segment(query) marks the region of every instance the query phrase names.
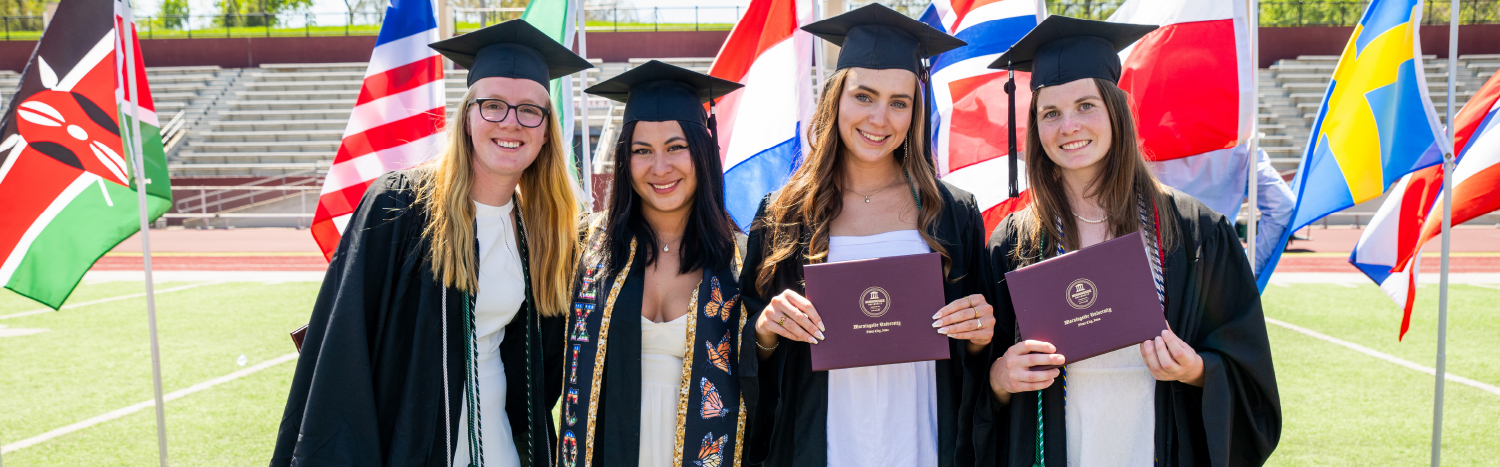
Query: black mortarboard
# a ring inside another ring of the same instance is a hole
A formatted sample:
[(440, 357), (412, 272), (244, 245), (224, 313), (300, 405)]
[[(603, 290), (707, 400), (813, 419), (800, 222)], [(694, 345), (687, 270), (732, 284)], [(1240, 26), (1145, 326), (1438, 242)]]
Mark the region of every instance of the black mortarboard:
[(1086, 78), (1098, 78), (1119, 82), (1122, 66), (1118, 53), (1142, 37), (1158, 28), (1154, 25), (1106, 22), (1050, 15), (991, 64), (989, 68), (1031, 72), (1031, 87), (1033, 91), (1045, 86), (1059, 85)]
[(1016, 114), (1014, 71), (1031, 71), (1030, 86), (1033, 92), (1045, 86), (1059, 85), (1086, 78), (1099, 78), (1118, 83), (1122, 66), (1118, 53), (1145, 35), (1158, 28), (1157, 26), (1078, 19), (1064, 16), (1049, 16), (1001, 55), (989, 68), (1012, 70), (1004, 89), (1008, 95), (1008, 110), (1009, 197), (1019, 197), (1018, 184)]
[(922, 76), (922, 60), (967, 44), (963, 41), (925, 24), (877, 3), (872, 4), (829, 18), (806, 25), (801, 29), (842, 47), (836, 69), (855, 67), (874, 69), (904, 69)]
[(428, 45), (457, 64), (469, 70), (467, 84), (471, 86), (479, 79), (490, 77), (503, 77), (533, 80), (547, 87), (550, 81), (592, 67), (590, 63), (525, 21), (517, 19), (503, 22), (452, 38), (432, 43)]
[(655, 60), (653, 60), (586, 89), (587, 93), (625, 103), (623, 123), (638, 121), (684, 121), (706, 125), (708, 116), (704, 112), (702, 104), (718, 98), (742, 87), (743, 85)]
[[(718, 150), (716, 115), (712, 114), (715, 100), (744, 86), (738, 83), (703, 74), (656, 60), (652, 60), (589, 88), (585, 92), (625, 103), (623, 123), (639, 121), (669, 121), (692, 122), (706, 126), (713, 140), (714, 150)], [(702, 106), (706, 102), (710, 104), (711, 114), (705, 117)]]

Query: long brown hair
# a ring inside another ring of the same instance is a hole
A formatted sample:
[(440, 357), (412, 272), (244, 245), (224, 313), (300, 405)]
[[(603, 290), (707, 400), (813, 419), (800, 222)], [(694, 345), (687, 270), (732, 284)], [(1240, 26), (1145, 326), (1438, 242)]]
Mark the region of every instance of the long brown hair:
[[(558, 120), (549, 112), (546, 124), (547, 141), (532, 164), (523, 171), (514, 196), (526, 231), (532, 290), (538, 312), (544, 316), (563, 316), (566, 312), (571, 286), (572, 265), (579, 248), (576, 236), (579, 204), (567, 167), (569, 161)], [(475, 241), (475, 210), (471, 193), (475, 180), (473, 163), (474, 149), (468, 122), (468, 113), (477, 88), (471, 86), (463, 97), (458, 110), (448, 123), (447, 139), (443, 150), (434, 158), (418, 167), (417, 196), (420, 204), (425, 204), (430, 218), (422, 234), (430, 241), (432, 272), (442, 284), (473, 294), (478, 290), (478, 265)]]
[[(755, 281), (756, 290), (766, 294), (780, 262), (792, 260), (804, 236), (809, 240), (806, 257), (810, 264), (825, 261), (827, 256), (830, 224), (842, 212), (844, 146), (838, 131), (839, 101), (845, 86), (849, 69), (843, 69), (833, 74), (824, 86), (807, 135), (812, 149), (777, 197), (770, 203), (762, 220), (767, 242), (767, 253)], [(931, 234), (941, 214), (942, 204), (933, 168), (927, 163), (929, 149), (923, 145), (921, 136), (926, 131), (925, 102), (920, 98), (914, 100), (914, 116), (900, 148), (893, 155), (910, 178), (922, 207), (918, 216), (918, 229), (922, 237), (933, 251), (941, 254), (946, 275), (951, 264), (947, 251)]]
[[(1169, 190), (1157, 180), (1146, 165), (1143, 152), (1139, 144), (1135, 121), (1126, 93), (1111, 81), (1094, 78), (1110, 120), (1112, 135), (1111, 144), (1104, 158), (1104, 167), (1084, 190), (1084, 196), (1096, 198), (1106, 212), (1110, 235), (1116, 237), (1142, 229), (1138, 196), (1144, 196), (1161, 210), (1171, 202)], [(1028, 117), (1026, 177), (1032, 199), (1028, 208), (1018, 213), (1020, 234), (1011, 255), (1023, 266), (1037, 261), (1053, 252), (1058, 244), (1071, 251), (1080, 248), (1078, 230), (1066, 195), (1058, 165), (1049, 158), (1040, 139), (1037, 112), (1039, 92), (1034, 92)], [(1161, 251), (1170, 251), (1175, 240), (1176, 222), (1173, 215), (1161, 215), (1159, 237)], [(1041, 251), (1044, 241), (1048, 251)]]

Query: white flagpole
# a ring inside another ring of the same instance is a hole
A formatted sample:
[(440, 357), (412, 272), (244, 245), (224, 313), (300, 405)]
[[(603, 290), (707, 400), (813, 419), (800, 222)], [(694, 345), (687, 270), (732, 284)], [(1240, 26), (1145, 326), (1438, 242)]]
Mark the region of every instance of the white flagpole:
[(1453, 118), (1455, 113), (1455, 82), (1457, 67), (1459, 17), (1459, 0), (1450, 0), (1450, 19), (1446, 108), (1446, 123), (1450, 146), (1446, 147), (1443, 164), (1443, 208), (1438, 321), (1438, 338), (1435, 371), (1435, 393), (1433, 423), (1433, 436), (1431, 452), (1431, 466), (1436, 467), (1440, 466), (1441, 450), (1442, 416), (1445, 374), (1447, 311), (1452, 220), (1452, 190), (1456, 148), (1451, 145), (1455, 138)]
[[(824, 85), (824, 51), (825, 45), (821, 43), (816, 43), (813, 48), (815, 77), (814, 82), (815, 87), (814, 96), (820, 96)], [(820, 21), (826, 8), (826, 0), (816, 0), (812, 2), (813, 14), (813, 21)]]
[(1247, 198), (1248, 210), (1246, 233), (1247, 247), (1246, 249), (1252, 274), (1255, 274), (1257, 255), (1256, 251), (1258, 222), (1258, 160), (1259, 120), (1258, 55), (1258, 0), (1249, 0), (1247, 4), (1247, 18), (1249, 46), (1251, 93), (1252, 91), (1251, 131), (1246, 161), (1248, 169)]
[(142, 146), (140, 140), (140, 117), (138, 89), (138, 77), (136, 72), (134, 52), (135, 38), (132, 30), (134, 23), (133, 12), (126, 0), (119, 0), (124, 6), (124, 30), (118, 32), (124, 49), (127, 80), (125, 91), (130, 106), (131, 126), (129, 152), (135, 167), (135, 177), (143, 257), (153, 379), (159, 462), (161, 467), (168, 467), (168, 454), (164, 410), (163, 389), (154, 298), (154, 292), (146, 189), (150, 181), (146, 176)]
[[(581, 85), (578, 91), (579, 100), (574, 102), (580, 103), (582, 156), (579, 172), (584, 192), (583, 197), (586, 205), (585, 212), (594, 212), (592, 172), (593, 172), (591, 152), (590, 110), (588, 103), (588, 95), (584, 91), (589, 85), (588, 80), (589, 70), (585, 69), (580, 74)], [(568, 24), (575, 29), (579, 55), (587, 58), (586, 24), (586, 0), (569, 0), (575, 2), (572, 6), (575, 13), (573, 21)]]

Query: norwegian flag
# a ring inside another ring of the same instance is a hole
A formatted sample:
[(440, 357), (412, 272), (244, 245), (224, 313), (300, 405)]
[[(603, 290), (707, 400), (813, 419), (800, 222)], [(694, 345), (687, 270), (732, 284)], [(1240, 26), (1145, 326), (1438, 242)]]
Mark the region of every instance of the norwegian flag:
[[(1349, 261), (1380, 286), (1382, 290), (1404, 309), (1398, 340), (1408, 331), (1415, 297), (1418, 256), (1424, 245), (1442, 231), (1442, 201), (1443, 167), (1437, 164), (1406, 175), (1393, 188), (1352, 252)], [(1490, 79), (1454, 117), (1456, 157), (1453, 185), (1452, 224), (1457, 225), (1500, 208), (1500, 73)]]
[(410, 168), (430, 158), (441, 139), (445, 114), (445, 92), (441, 57), (426, 45), (439, 39), (437, 25), (430, 0), (393, 0), (388, 8), (358, 97), (333, 165), (329, 170), (319, 200), (311, 230), (326, 259), (331, 259), (347, 223), (369, 184), (387, 172)]
[[(1007, 214), (1025, 208), (1029, 198), (1023, 175), (1017, 178), (1021, 197), (1009, 199), (1007, 119), (1008, 97), (1005, 92), (1006, 71), (989, 69), (988, 65), (1036, 26), (1045, 13), (1035, 0), (935, 0), (920, 18), (923, 22), (966, 41), (968, 45), (939, 55), (931, 61), (934, 106), (933, 119), (933, 151), (939, 177), (974, 194), (985, 221), (987, 236)], [(1016, 77), (1017, 107), (1029, 106), (1029, 73), (1021, 72)], [(1018, 153), (1024, 153), (1025, 116), (1022, 110), (1017, 121)], [(1024, 173), (1025, 161), (1018, 161), (1018, 171)]]

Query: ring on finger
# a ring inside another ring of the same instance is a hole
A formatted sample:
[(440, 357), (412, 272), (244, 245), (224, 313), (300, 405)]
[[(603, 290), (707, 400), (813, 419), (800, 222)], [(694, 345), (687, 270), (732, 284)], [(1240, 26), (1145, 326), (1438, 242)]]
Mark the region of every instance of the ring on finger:
[(787, 319), (787, 315), (783, 313), (781, 317), (777, 322), (779, 326), (785, 327), (784, 323)]
[(967, 296), (965, 297), (970, 308), (973, 308), (974, 306), (972, 299), (972, 296)]
[(984, 327), (982, 319), (976, 319), (978, 325), (977, 329), (981, 329), (981, 331)]
[(971, 308), (973, 309), (975, 314), (974, 319), (980, 319), (980, 311), (976, 308)]

